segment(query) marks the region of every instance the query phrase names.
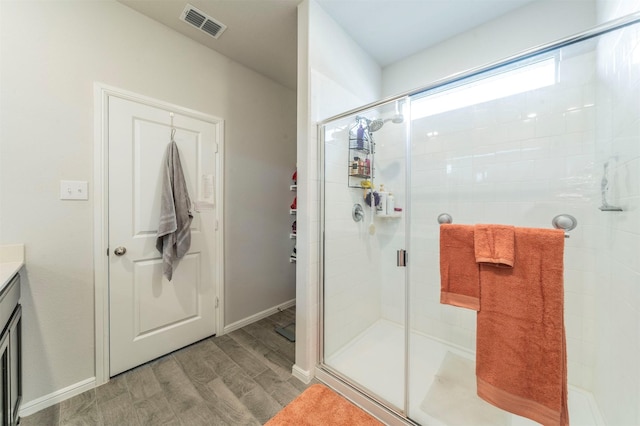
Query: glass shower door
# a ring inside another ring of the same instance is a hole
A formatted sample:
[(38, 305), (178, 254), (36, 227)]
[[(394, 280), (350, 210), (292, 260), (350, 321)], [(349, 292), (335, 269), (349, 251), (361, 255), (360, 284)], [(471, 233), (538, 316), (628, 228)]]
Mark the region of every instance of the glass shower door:
[[(590, 88), (586, 83), (565, 80), (561, 89), (557, 81), (560, 57), (586, 62), (591, 56), (581, 50), (576, 54), (565, 48), (563, 55), (551, 52), (512, 63), (448, 85), (413, 96), (411, 100), (411, 151), (412, 163), (410, 180), (411, 202), (411, 237), (412, 261), (409, 273), (410, 348), (408, 417), (421, 424), (511, 424), (511, 415), (487, 403), (476, 395), (476, 311), (440, 303), (440, 215), (448, 215), (447, 223), (461, 224), (494, 223), (534, 227), (549, 227), (554, 215), (570, 211), (563, 197), (555, 198), (549, 188), (570, 178), (562, 175), (556, 182), (547, 175), (538, 173), (551, 163), (551, 151), (542, 152), (551, 131), (544, 127), (550, 120), (563, 121), (566, 111), (548, 111), (540, 108), (559, 102), (554, 98), (560, 90), (574, 89), (579, 93)], [(564, 126), (557, 126), (552, 135), (558, 143), (589, 135), (560, 133)]]
[(324, 176), (322, 189), (323, 259), (322, 312), (323, 332), (321, 357), (324, 368), (367, 394), (400, 412), (405, 412), (405, 268), (398, 265), (404, 262), (406, 206), (406, 158), (407, 126), (401, 111), (405, 100), (396, 102), (388, 103), (335, 120), (322, 127)]

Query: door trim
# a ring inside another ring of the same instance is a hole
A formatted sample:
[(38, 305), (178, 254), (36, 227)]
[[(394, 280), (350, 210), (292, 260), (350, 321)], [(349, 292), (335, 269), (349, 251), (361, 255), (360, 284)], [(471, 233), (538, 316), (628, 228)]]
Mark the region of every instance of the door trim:
[(224, 119), (121, 89), (98, 82), (94, 82), (94, 183), (93, 187), (94, 211), (94, 285), (95, 333), (95, 385), (98, 386), (109, 381), (109, 276), (107, 251), (108, 245), (108, 134), (108, 97), (116, 97), (187, 116), (218, 125), (217, 139), (218, 147), (216, 162), (215, 197), (217, 229), (218, 235), (216, 242), (215, 278), (217, 282), (215, 296), (218, 300), (216, 318), (216, 334), (222, 335), (224, 323), (224, 167)]

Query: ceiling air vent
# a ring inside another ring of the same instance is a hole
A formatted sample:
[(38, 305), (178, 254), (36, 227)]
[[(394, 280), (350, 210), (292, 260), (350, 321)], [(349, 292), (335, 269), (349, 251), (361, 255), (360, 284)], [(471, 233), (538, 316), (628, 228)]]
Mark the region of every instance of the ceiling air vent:
[(217, 39), (224, 32), (227, 27), (220, 22), (205, 14), (205, 13), (189, 4), (187, 4), (180, 17), (180, 19), (184, 21)]

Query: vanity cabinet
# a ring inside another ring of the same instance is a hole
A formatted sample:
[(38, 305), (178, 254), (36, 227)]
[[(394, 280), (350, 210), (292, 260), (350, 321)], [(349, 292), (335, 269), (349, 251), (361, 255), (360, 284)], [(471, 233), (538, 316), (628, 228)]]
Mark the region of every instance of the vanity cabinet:
[(19, 303), (20, 293), (20, 278), (17, 273), (0, 293), (0, 326), (2, 330), (0, 337), (0, 396), (1, 418), (0, 425), (17, 425), (19, 420), (18, 411), (22, 396), (22, 386), (21, 382), (22, 376), (21, 346), (22, 344), (21, 327), (22, 311)]

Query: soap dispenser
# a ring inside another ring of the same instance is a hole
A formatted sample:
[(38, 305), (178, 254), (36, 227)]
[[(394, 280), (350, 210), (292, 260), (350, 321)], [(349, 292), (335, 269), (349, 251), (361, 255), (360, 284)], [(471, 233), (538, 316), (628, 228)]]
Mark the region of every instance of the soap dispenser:
[(386, 210), (386, 214), (389, 215), (393, 215), (395, 212), (395, 200), (393, 195), (390, 191), (387, 197)]

